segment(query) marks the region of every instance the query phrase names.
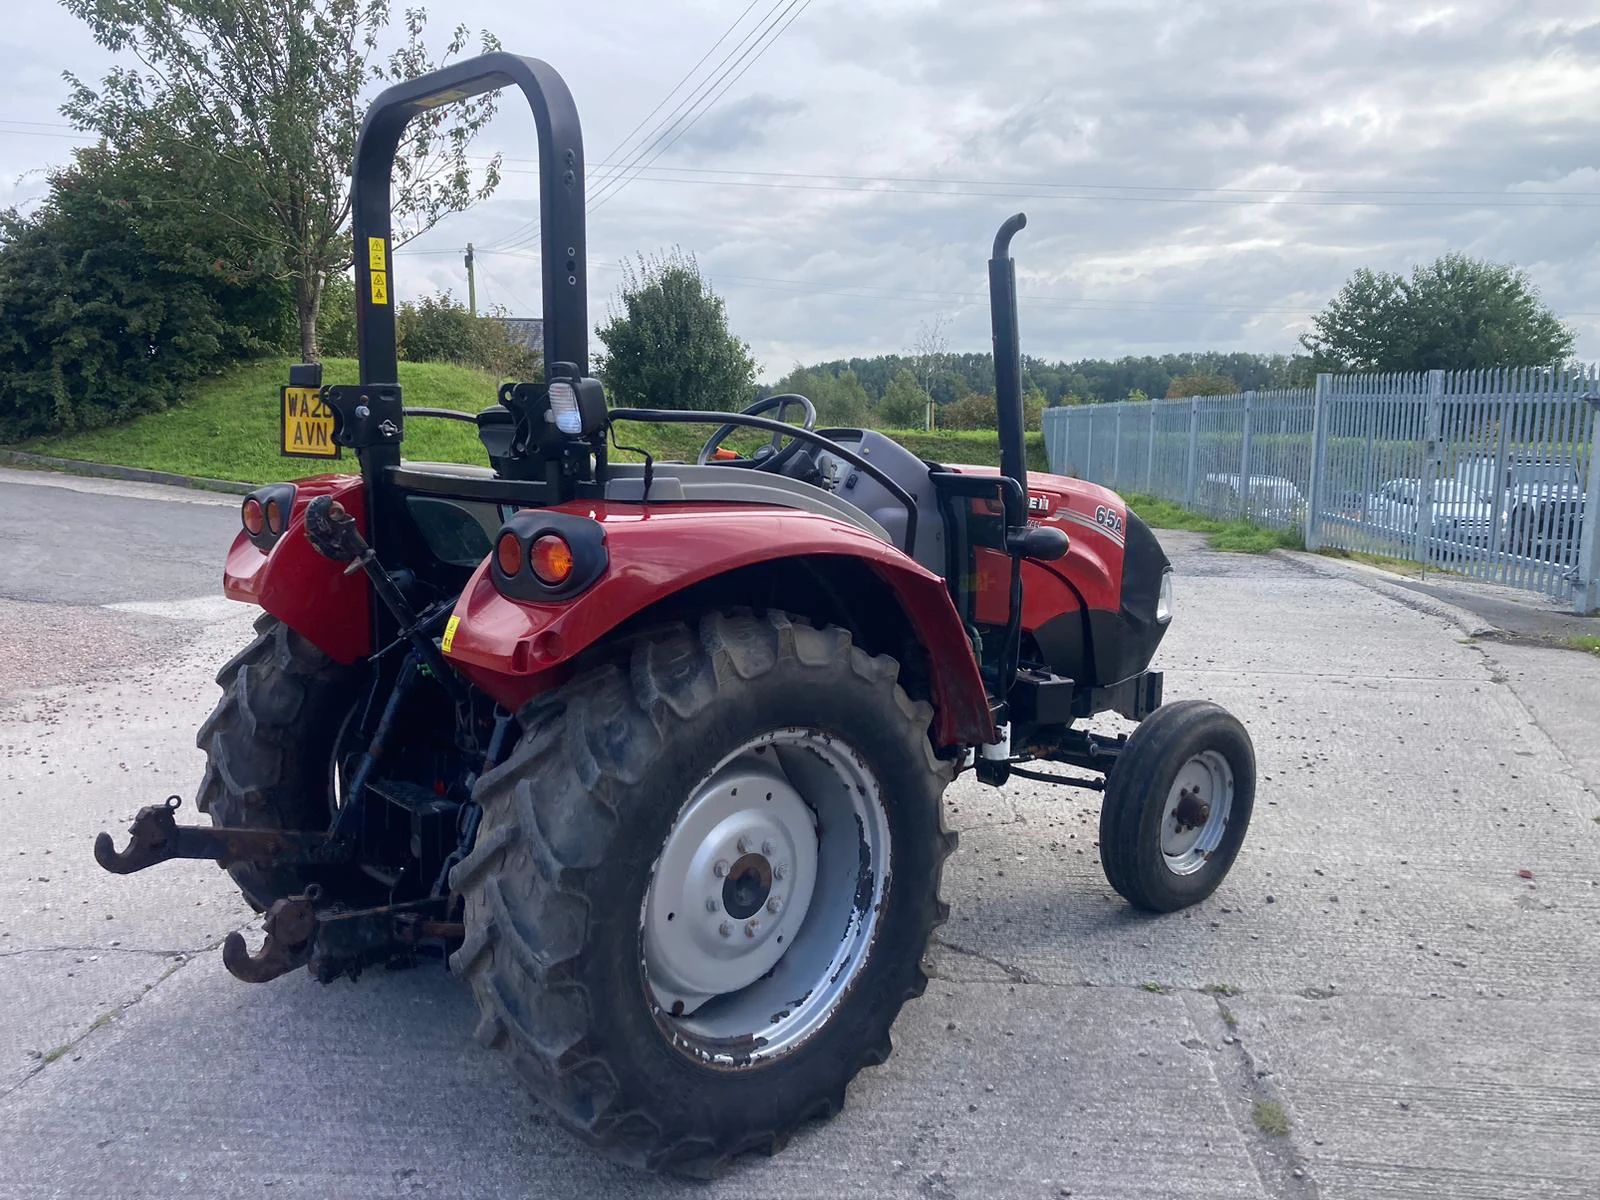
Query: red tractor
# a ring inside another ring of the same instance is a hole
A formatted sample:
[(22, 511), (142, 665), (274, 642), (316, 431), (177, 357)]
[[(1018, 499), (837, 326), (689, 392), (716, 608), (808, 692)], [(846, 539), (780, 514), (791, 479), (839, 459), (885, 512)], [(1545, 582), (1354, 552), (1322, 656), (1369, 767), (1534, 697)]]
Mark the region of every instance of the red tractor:
[[(577, 112), (562, 78), (540, 61), (494, 53), (386, 90), (370, 109), (357, 149), (353, 193), (361, 383), (322, 387), (317, 366), (294, 367), (285, 396), (285, 440), (356, 451), (361, 470), (263, 487), (247, 497), (223, 576), (226, 595), (261, 607), (256, 639), (220, 670), (223, 697), (197, 736), (208, 762), (196, 801), (210, 827), (178, 826), (176, 797), (138, 813), (126, 851), (99, 836), (96, 860), (121, 873), (175, 857), (217, 860), (266, 919), (259, 951), (230, 935), (222, 957), (233, 975), (258, 982), (303, 966), (322, 981), (435, 954), (470, 982), (481, 1012), (478, 1039), (511, 1055), (519, 1073), (569, 1128), (623, 1160), (658, 1170), (702, 1174), (751, 1149), (775, 1151), (801, 1122), (837, 1112), (854, 1075), (887, 1057), (896, 1013), (926, 987), (921, 956), (946, 912), (940, 872), (956, 841), (941, 819), (942, 793), (964, 771), (995, 787), (1012, 775), (1104, 791), (1099, 848), (1110, 884), (1136, 908), (1164, 913), (1206, 898), (1229, 870), (1249, 824), (1255, 781), (1252, 745), (1240, 722), (1207, 701), (1162, 704), (1162, 675), (1147, 668), (1170, 620), (1170, 565), (1152, 532), (1109, 490), (1025, 469), (1012, 240), (1024, 218), (1002, 225), (989, 263), (1001, 470), (931, 464), (871, 429), (818, 429), (804, 396), (769, 396), (740, 413), (609, 409), (600, 381), (588, 377), (583, 154)], [(442, 102), (513, 85), (531, 102), (539, 136), (546, 379), (502, 386), (496, 404), (475, 415), (402, 405), (390, 284), (390, 170), (406, 122)], [(695, 464), (610, 462), (607, 438), (629, 421), (715, 424)], [(409, 462), (400, 456), (406, 420), (420, 417), (475, 421), (490, 468)], [(1090, 732), (1088, 719), (1110, 711), (1139, 724), (1130, 736)], [(736, 429), (771, 435), (748, 458), (720, 449)], [(1022, 764), (1066, 764), (1070, 777)]]

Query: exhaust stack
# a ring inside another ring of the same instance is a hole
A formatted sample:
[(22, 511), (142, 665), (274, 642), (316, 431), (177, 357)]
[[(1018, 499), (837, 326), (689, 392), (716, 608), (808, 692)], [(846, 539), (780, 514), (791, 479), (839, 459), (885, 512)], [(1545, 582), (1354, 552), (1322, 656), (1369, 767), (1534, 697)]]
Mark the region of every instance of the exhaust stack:
[(1020, 371), (1020, 349), (1014, 263), (1009, 253), (1010, 240), (1026, 225), (1026, 214), (1019, 213), (1005, 220), (995, 236), (992, 256), (988, 264), (1001, 472), (1018, 484), (1017, 489), (1005, 489), (1006, 525), (1015, 531), (1027, 525), (1027, 473)]

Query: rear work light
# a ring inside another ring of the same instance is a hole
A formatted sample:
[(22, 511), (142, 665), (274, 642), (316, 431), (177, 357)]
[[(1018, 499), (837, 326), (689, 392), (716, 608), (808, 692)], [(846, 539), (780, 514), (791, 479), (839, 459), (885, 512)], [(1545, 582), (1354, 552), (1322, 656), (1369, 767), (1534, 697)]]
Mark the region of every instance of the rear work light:
[(579, 375), (575, 364), (557, 362), (551, 365), (550, 381), (546, 393), (549, 418), (561, 435), (568, 437), (587, 437), (603, 429), (607, 418), (607, 408), (603, 387), (599, 380)]
[(548, 390), (548, 397), (555, 424), (561, 432), (570, 436), (577, 436), (583, 434), (583, 425), (582, 416), (579, 410), (577, 393), (571, 383), (559, 381), (551, 384)]
[(241, 504), (241, 522), (245, 533), (253, 545), (264, 553), (269, 552), (285, 532), (294, 509), (297, 489), (294, 484), (282, 483), (260, 488), (250, 493)]

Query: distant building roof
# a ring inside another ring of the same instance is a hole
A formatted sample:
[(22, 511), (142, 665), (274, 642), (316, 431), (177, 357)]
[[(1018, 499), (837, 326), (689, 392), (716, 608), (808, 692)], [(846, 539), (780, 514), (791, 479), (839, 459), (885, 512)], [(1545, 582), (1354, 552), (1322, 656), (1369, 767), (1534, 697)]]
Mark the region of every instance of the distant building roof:
[(542, 354), (544, 349), (543, 324), (542, 318), (502, 317), (498, 319), (504, 324), (509, 341)]

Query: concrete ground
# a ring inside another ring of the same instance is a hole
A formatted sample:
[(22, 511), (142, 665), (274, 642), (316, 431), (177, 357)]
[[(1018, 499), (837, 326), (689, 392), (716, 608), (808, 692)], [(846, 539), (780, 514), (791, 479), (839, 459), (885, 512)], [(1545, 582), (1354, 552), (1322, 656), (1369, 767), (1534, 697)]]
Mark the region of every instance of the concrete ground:
[(202, 766), (192, 736), (217, 694), (209, 676), (247, 637), (251, 612), (213, 598), (236, 500), (0, 472), (0, 1117), (0, 1197), (774, 1196), (965, 1197), (1592, 1197), (1600, 1161), (1600, 956), (1600, 751), (1593, 736), (1600, 660), (1564, 651), (1469, 641), (1456, 625), (1393, 601), (1353, 573), (1319, 573), (1291, 559), (1220, 556), (1185, 534), (1167, 538), (1179, 573), (1176, 625), (1159, 655), (1171, 697), (1208, 696), (1236, 710), (1253, 732), (1262, 773), (1254, 825), (1231, 879), (1203, 906), (1156, 920), (1133, 915), (1106, 886), (1097, 861), (1095, 797), (1018, 781), (999, 793), (962, 780), (948, 798), (963, 842), (945, 878), (953, 913), (929, 953), (933, 984), (900, 1018), (894, 1057), (856, 1082), (843, 1115), (707, 1187), (661, 1181), (608, 1165), (551, 1124), (494, 1054), (475, 1045), (471, 996), (441, 969), (375, 974), (323, 988), (300, 972), (262, 987), (233, 981), (216, 947), (252, 916), (215, 867), (174, 862), (127, 879), (102, 873), (89, 857), (92, 838), (170, 791), (192, 796)]

